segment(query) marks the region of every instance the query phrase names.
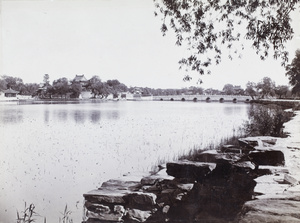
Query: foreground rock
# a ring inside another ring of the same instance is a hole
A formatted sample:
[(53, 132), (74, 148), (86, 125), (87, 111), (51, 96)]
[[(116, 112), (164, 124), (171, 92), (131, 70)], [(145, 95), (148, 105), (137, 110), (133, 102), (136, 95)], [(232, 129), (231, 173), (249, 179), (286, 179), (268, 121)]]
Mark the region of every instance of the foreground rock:
[[(299, 163), (300, 157), (300, 130), (299, 135), (285, 139), (270, 137), (251, 137), (241, 139), (239, 148), (229, 145), (224, 146), (220, 151), (205, 151), (198, 155), (194, 161), (181, 161), (169, 163), (154, 174), (146, 173), (130, 175), (104, 182), (100, 188), (84, 194), (85, 202), (85, 223), (124, 222), (181, 222), (245, 222), (300, 222), (300, 167)], [(297, 117), (299, 122), (292, 121), (298, 129), (300, 125), (300, 112)], [(286, 131), (295, 132), (288, 129)]]
[(269, 222), (300, 222), (300, 162), (300, 128), (299, 130), (300, 122), (300, 113), (298, 110), (295, 117), (289, 122), (285, 124), (285, 131), (292, 133), (288, 138), (281, 139), (277, 139), (276, 143), (272, 145), (263, 144), (262, 138), (258, 139), (258, 144), (257, 149), (261, 151), (268, 150), (273, 147), (273, 150), (281, 151), (284, 155), (285, 159), (284, 166), (259, 166), (259, 171), (269, 172), (269, 174), (261, 176), (254, 180), (258, 183), (254, 189), (255, 195), (255, 200), (248, 201), (244, 204), (240, 214), (236, 220), (238, 222), (248, 223)]

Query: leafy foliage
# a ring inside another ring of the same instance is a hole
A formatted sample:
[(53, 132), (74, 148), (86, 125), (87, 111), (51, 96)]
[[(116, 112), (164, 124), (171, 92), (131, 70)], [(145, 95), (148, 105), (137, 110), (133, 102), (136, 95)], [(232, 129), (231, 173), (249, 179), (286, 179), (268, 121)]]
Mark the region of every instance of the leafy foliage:
[(284, 95), (285, 97), (289, 91), (289, 87), (285, 85), (278, 85), (280, 86), (276, 86), (274, 90), (275, 94), (281, 99)]
[(234, 94), (234, 86), (231, 84), (226, 84), (223, 88), (223, 90), (226, 95), (230, 95)]
[(32, 83), (24, 84), (22, 79), (21, 78), (4, 75), (4, 76), (1, 77), (0, 82), (0, 90), (5, 90), (10, 88), (14, 90), (19, 91), (19, 94), (24, 95), (32, 95), (32, 96), (36, 95), (36, 92), (39, 87), (38, 84)]
[(57, 80), (53, 81), (53, 88), (54, 92), (55, 92), (59, 95), (67, 97), (66, 96), (66, 95), (69, 91), (69, 83), (67, 78), (63, 77), (64, 78), (60, 78)]
[(108, 96), (109, 94), (109, 92), (104, 82), (101, 81), (100, 77), (96, 76), (93, 76), (88, 82), (87, 88), (91, 90), (94, 96), (94, 97), (99, 96), (101, 96), (101, 98), (104, 98)]
[(286, 135), (284, 134), (283, 129), (283, 124), (288, 121), (289, 121), (291, 117), (290, 113), (284, 111), (280, 106), (274, 105), (265, 106), (263, 105), (255, 105), (250, 108), (248, 115), (249, 117), (249, 121), (245, 122), (244, 127), (244, 129), (247, 135), (254, 136), (260, 136), (258, 135), (267, 136), (282, 137)]
[(275, 91), (275, 85), (274, 81), (270, 80), (272, 79), (268, 77), (264, 77), (259, 83), (257, 83), (256, 87), (262, 99), (263, 98), (270, 96), (274, 96), (275, 94), (274, 89)]
[(289, 78), (289, 81), (292, 86), (293, 86), (292, 91), (293, 94), (299, 93), (300, 91), (300, 50), (297, 50), (295, 54), (296, 54), (294, 59), (293, 60), (291, 64), (287, 65), (286, 70), (286, 74)]
[[(164, 36), (170, 28), (173, 30), (176, 36), (176, 45), (180, 46), (186, 43), (190, 56), (179, 60), (180, 68), (184, 67), (188, 70), (196, 71), (201, 74), (209, 73), (211, 72), (207, 69), (212, 63), (219, 64), (222, 58), (222, 51), (226, 48), (230, 49), (228, 57), (232, 59), (234, 55), (240, 56), (240, 50), (244, 50), (244, 45), (240, 43), (240, 39), (243, 37), (251, 42), (253, 47), (262, 60), (269, 56), (269, 52), (272, 48), (274, 59), (281, 58), (283, 66), (288, 60), (288, 53), (285, 49), (285, 43), (293, 37), (293, 29), (290, 23), (291, 19), (289, 14), (295, 9), (300, 0), (204, 0), (154, 0), (156, 9), (155, 15), (161, 14), (162, 23), (161, 30)], [(190, 80), (189, 75), (183, 79)]]
[(256, 85), (254, 82), (247, 82), (246, 86), (246, 90), (245, 90), (247, 94), (251, 96), (253, 100), (254, 98), (255, 100), (255, 96), (257, 96)]

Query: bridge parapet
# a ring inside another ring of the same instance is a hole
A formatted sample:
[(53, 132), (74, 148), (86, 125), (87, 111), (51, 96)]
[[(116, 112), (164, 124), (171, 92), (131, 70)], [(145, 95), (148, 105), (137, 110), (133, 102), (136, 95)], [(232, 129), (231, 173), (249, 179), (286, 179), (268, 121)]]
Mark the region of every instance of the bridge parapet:
[(248, 102), (251, 100), (252, 100), (250, 96), (234, 95), (169, 95), (167, 96), (153, 96), (153, 100), (160, 101), (192, 101), (196, 102), (199, 101), (208, 102), (212, 101), (217, 102)]

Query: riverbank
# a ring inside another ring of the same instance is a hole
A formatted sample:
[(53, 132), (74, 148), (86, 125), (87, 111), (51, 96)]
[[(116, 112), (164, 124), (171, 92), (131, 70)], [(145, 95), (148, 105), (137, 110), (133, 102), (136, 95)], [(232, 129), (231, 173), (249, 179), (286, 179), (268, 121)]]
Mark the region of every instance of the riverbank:
[(107, 181), (98, 190), (94, 190), (84, 194), (85, 200), (85, 222), (104, 222), (108, 220), (114, 222), (162, 222), (166, 221), (173, 222), (294, 222), (300, 222), (299, 210), (300, 206), (300, 166), (299, 162), (300, 156), (300, 112), (296, 111), (291, 121), (285, 123), (285, 131), (290, 133), (288, 138), (262, 137), (253, 137), (240, 139), (240, 147), (234, 149), (227, 144), (222, 151), (206, 151), (199, 155), (198, 162), (184, 161), (169, 163), (165, 166), (160, 166), (161, 170), (153, 174), (145, 173), (138, 173)]
[(255, 179), (257, 184), (253, 191), (257, 194), (254, 200), (245, 203), (239, 218), (239, 222), (296, 222), (300, 222), (300, 216), (299, 212), (300, 208), (300, 132), (300, 111), (296, 111), (295, 115), (290, 122), (285, 123), (285, 131), (290, 132), (289, 137), (285, 138), (278, 138), (276, 143), (273, 148), (277, 149), (283, 152), (285, 157), (285, 166), (277, 168), (263, 167), (271, 170), (271, 174), (262, 176)]

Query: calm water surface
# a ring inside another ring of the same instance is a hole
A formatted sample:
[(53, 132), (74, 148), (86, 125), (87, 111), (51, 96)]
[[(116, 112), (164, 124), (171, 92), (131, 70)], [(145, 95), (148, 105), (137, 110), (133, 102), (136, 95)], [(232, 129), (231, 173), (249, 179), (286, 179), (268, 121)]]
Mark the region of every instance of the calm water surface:
[[(147, 171), (160, 160), (172, 160), (195, 146), (203, 147), (212, 142), (217, 143), (221, 138), (233, 135), (247, 118), (248, 104), (240, 103), (207, 103), (148, 101), (150, 102), (138, 102), (120, 101), (113, 102), (70, 104), (4, 105), (0, 105), (0, 169), (0, 190), (0, 223), (16, 222), (16, 210), (22, 211), (25, 202), (35, 204), (37, 213), (47, 218), (47, 222), (58, 223), (66, 204), (71, 211), (74, 222), (80, 222), (82, 218), (83, 193), (101, 186), (102, 182), (129, 172)], [(37, 222), (43, 222), (43, 217), (37, 217)]]

